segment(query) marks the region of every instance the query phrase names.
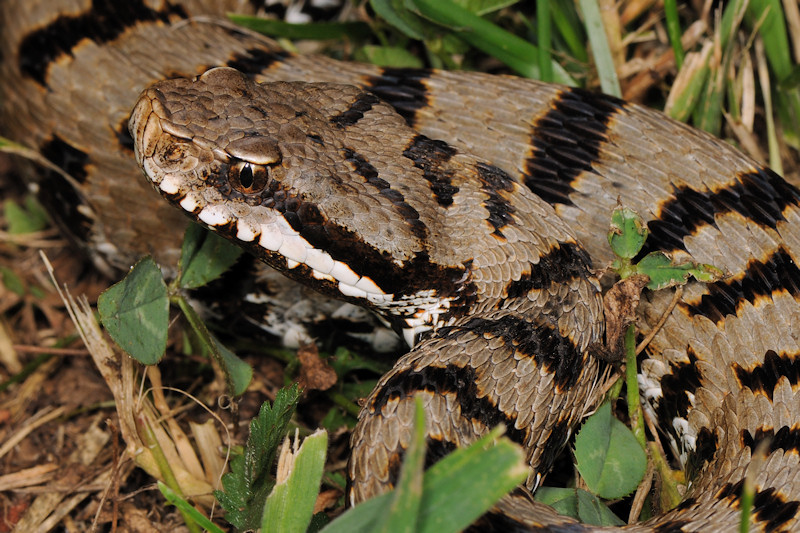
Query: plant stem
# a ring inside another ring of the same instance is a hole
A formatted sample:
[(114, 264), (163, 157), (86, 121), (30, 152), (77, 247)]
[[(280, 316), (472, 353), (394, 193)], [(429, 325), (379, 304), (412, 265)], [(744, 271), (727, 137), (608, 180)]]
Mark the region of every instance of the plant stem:
[(646, 451), (646, 442), (643, 418), (640, 405), (637, 372), (635, 327), (633, 324), (629, 326), (624, 339), (624, 345), (626, 360), (626, 381), (628, 412), (632, 431), (642, 447)]

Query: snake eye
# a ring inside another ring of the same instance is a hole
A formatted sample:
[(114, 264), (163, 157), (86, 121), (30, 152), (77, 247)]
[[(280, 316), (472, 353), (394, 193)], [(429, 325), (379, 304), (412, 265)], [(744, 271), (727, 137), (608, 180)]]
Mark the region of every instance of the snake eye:
[(243, 194), (253, 194), (258, 193), (266, 187), (269, 175), (266, 167), (262, 165), (258, 165), (243, 161), (241, 161), (230, 166), (228, 174), (229, 181), (232, 187)]

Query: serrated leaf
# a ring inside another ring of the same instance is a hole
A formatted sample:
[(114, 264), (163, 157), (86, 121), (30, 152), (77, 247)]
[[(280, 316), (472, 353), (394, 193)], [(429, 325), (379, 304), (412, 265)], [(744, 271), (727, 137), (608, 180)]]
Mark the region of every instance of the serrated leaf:
[(102, 293), (98, 299), (98, 310), (103, 325), (117, 344), (137, 361), (148, 365), (157, 363), (163, 355), (166, 347), (169, 312), (169, 303), (166, 286), (159, 268), (153, 259), (148, 256), (140, 260), (122, 280)]
[(612, 416), (610, 404), (605, 403), (591, 416), (586, 421), (576, 436), (575, 443), (575, 456), (578, 469), (590, 491), (597, 495), (607, 499), (615, 499), (623, 497), (634, 491), (645, 474), (647, 458), (645, 453), (633, 434), (627, 427)]
[(263, 533), (304, 533), (310, 524), (322, 476), (327, 447), (327, 433), (323, 430), (319, 430), (305, 439), (296, 454), (291, 457), (288, 477), (276, 483), (265, 504), (261, 528)]
[(703, 282), (713, 282), (723, 277), (722, 271), (710, 265), (688, 262), (676, 265), (668, 255), (663, 252), (658, 251), (647, 254), (636, 266), (637, 271), (650, 277), (650, 281), (647, 286), (650, 290), (657, 290), (686, 283), (690, 275)]
[(274, 461), (278, 446), (286, 434), (289, 422), (294, 412), (300, 392), (299, 388), (295, 385), (291, 387), (279, 390), (272, 405), (268, 402), (262, 404), (259, 415), (250, 422), (250, 433), (243, 454), (235, 458), (231, 463), (231, 471), (222, 477), (223, 490), (215, 490), (214, 495), (226, 511), (226, 520), (240, 530), (255, 529), (261, 525), (265, 500), (274, 484), (270, 471)]
[(235, 263), (239, 256), (243, 253), (243, 249), (213, 232), (207, 230), (196, 224), (190, 224), (186, 231), (182, 246), (179, 267), (181, 272), (178, 283), (181, 288), (190, 289), (202, 286), (217, 278)]
[(641, 249), (647, 237), (648, 231), (641, 218), (635, 211), (624, 207), (618, 207), (613, 210), (610, 229), (608, 236), (608, 241), (614, 253), (619, 257), (627, 259), (631, 259), (636, 256)]

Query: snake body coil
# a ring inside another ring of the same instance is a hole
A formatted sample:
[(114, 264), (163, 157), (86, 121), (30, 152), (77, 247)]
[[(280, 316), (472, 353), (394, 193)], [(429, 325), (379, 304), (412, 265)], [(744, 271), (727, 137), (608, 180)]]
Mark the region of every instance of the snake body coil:
[[(351, 499), (358, 501), (390, 486), (409, 433), (409, 399), (418, 391), (425, 397), (430, 445), (435, 454), (466, 443), (501, 421), (528, 451), (532, 487), (581, 417), (595, 405), (605, 366), (586, 352), (603, 334), (598, 287), (589, 269), (611, 259), (602, 239), (617, 197), (644, 216), (651, 233), (647, 246), (720, 267), (729, 276), (708, 286), (691, 283), (642, 362), (642, 383), (660, 418), (700, 470), (680, 507), (633, 530), (677, 531), (730, 530), (738, 524), (741, 487), (748, 472), (756, 483), (756, 505), (751, 531), (796, 530), (800, 498), (800, 404), (796, 358), (800, 355), (800, 193), (779, 177), (719, 140), (646, 109), (606, 96), (514, 78), (468, 73), (388, 69), (288, 54), (269, 41), (208, 19), (185, 22), (198, 6), (132, 2), (123, 14), (110, 2), (67, 2), (57, 11), (48, 3), (5, 2), (0, 8), (4, 20), (19, 20), (2, 34), (3, 134), (38, 148), (77, 179), (66, 184), (46, 175), (42, 186), (57, 190), (73, 233), (90, 245), (102, 265), (124, 267), (139, 253), (151, 252), (164, 263), (175, 257), (181, 229), (174, 213), (139, 177), (130, 149), (160, 192), (193, 217), (253, 251), (275, 267), (321, 291), (368, 306), (387, 317), (415, 346), (382, 381), (367, 401), (353, 439)], [(586, 530), (517, 494), (501, 502), (492, 514), (507, 527), (576, 531)], [(671, 296), (655, 295), (643, 305), (639, 322), (645, 331), (655, 324)], [(232, 70), (215, 66), (234, 67), (261, 81), (319, 82), (258, 84)], [(105, 29), (84, 37), (74, 33), (99, 21)], [(767, 450), (762, 463), (752, 461), (756, 448)], [(128, 115), (142, 93), (130, 120), (133, 145), (127, 135)]]

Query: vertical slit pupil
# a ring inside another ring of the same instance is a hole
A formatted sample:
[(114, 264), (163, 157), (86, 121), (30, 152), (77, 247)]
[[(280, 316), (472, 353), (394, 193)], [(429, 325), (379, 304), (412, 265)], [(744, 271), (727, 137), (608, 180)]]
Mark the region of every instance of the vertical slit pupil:
[(249, 164), (244, 164), (240, 172), (239, 179), (240, 183), (243, 188), (248, 189), (252, 187), (254, 183), (254, 176), (252, 166)]

